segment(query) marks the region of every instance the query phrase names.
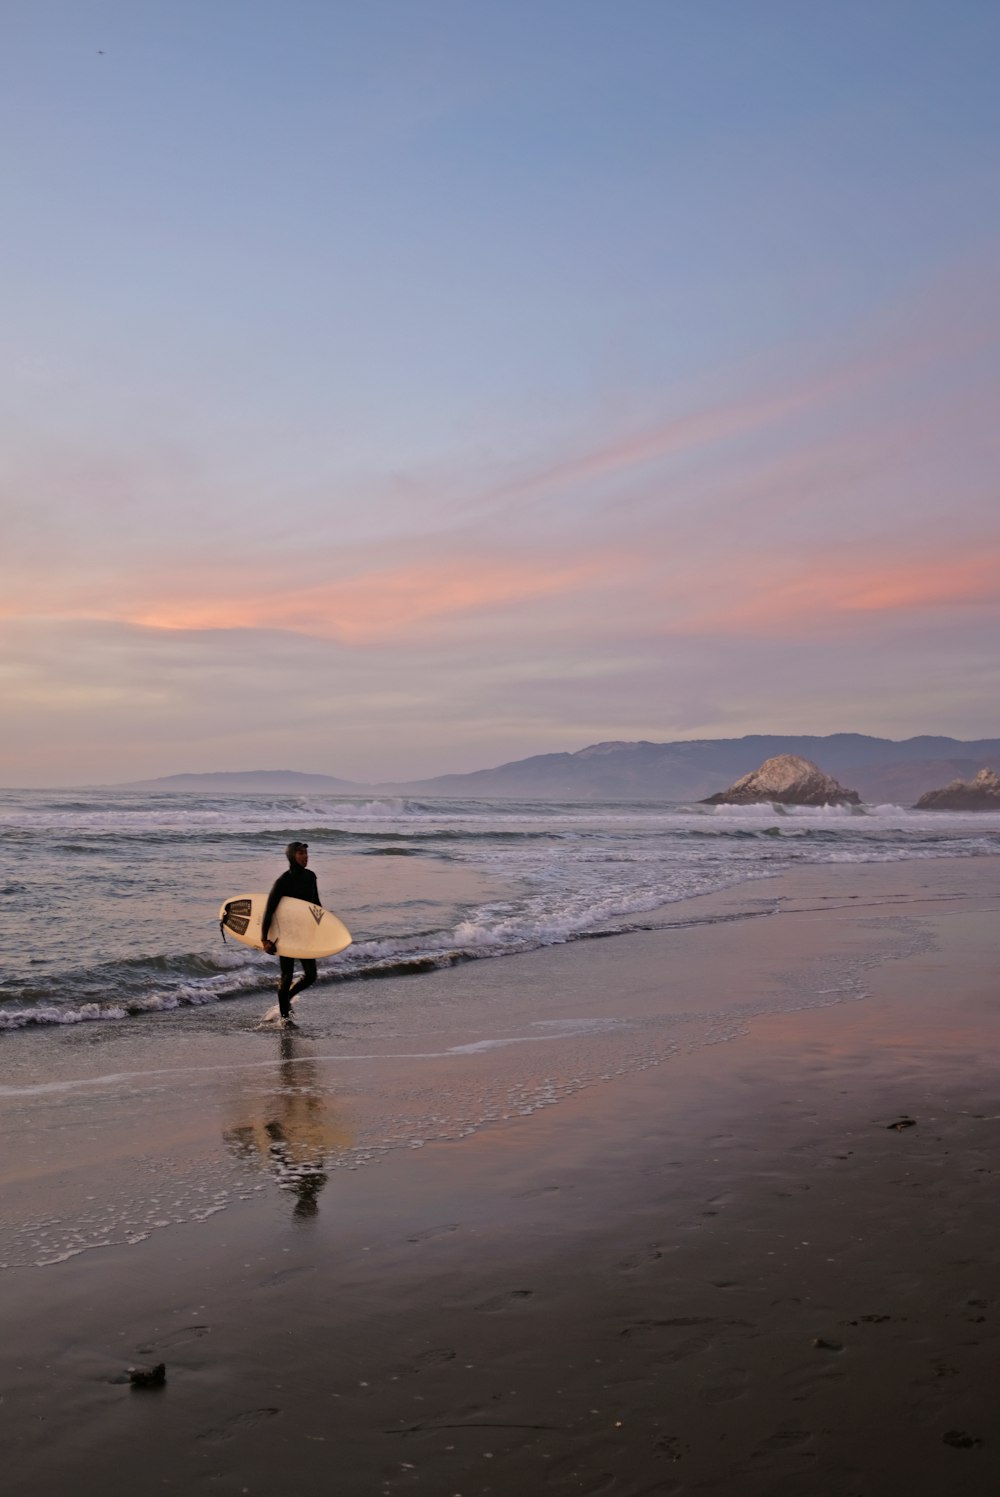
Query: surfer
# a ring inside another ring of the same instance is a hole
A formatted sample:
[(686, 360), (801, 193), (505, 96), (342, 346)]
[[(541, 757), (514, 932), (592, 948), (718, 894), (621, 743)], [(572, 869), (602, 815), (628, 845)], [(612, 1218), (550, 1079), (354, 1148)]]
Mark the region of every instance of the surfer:
[[(277, 948), (268, 936), (271, 919), (281, 899), (286, 897), (300, 899), (315, 905), (320, 904), (316, 875), (308, 869), (308, 843), (293, 841), (286, 846), (285, 853), (289, 866), (277, 879), (271, 889), (264, 912), (261, 929), (263, 949), (273, 955)], [(286, 1026), (291, 1026), (291, 999), (317, 981), (317, 964), (315, 960), (301, 958), (302, 976), (293, 984), (295, 957), (279, 956), (280, 974), (278, 993), (280, 1020)]]

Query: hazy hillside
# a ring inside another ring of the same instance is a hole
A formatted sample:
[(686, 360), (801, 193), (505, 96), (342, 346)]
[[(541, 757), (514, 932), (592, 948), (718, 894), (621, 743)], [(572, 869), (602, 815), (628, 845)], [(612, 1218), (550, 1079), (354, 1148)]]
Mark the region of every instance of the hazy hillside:
[(341, 794), (363, 793), (369, 788), (333, 776), (285, 770), (225, 771), (206, 773), (185, 773), (129, 783), (121, 788), (138, 790), (177, 791), (206, 794), (219, 793), (259, 793), (292, 794), (318, 792)]
[(532, 798), (697, 800), (718, 791), (777, 754), (794, 753), (810, 759), (868, 801), (896, 801), (911, 805), (923, 791), (987, 765), (1000, 767), (1000, 739), (965, 743), (948, 738), (920, 737), (900, 742), (853, 734), (827, 736), (753, 735), (738, 739), (702, 740), (673, 743), (600, 743), (574, 753), (543, 755), (468, 774), (444, 776), (392, 788), (406, 794)]
[(283, 771), (254, 771), (175, 775), (136, 783), (128, 788), (218, 793), (233, 792), (267, 793), (388, 794), (465, 798), (698, 800), (718, 791), (777, 754), (794, 753), (810, 759), (866, 801), (913, 804), (924, 791), (943, 786), (956, 777), (970, 778), (982, 767), (1000, 768), (1000, 739), (967, 742), (927, 735), (898, 742), (854, 733), (823, 736), (753, 735), (742, 738), (661, 743), (645, 742), (604, 742), (574, 752), (541, 755), (465, 774), (446, 775), (418, 781), (363, 784), (331, 776)]

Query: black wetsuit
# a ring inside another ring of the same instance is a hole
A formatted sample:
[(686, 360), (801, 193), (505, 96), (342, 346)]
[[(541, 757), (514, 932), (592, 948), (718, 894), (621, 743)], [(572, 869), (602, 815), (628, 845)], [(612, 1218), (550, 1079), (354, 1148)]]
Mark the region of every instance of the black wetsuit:
[[(262, 921), (262, 939), (266, 941), (271, 919), (281, 898), (297, 898), (316, 905), (320, 904), (316, 875), (311, 870), (302, 867), (296, 862), (291, 862), (287, 871), (276, 880), (269, 894)], [(282, 1018), (290, 1016), (292, 998), (317, 980), (317, 965), (315, 960), (301, 959), (302, 975), (297, 983), (293, 984), (295, 958), (279, 956), (280, 976), (278, 991), (279, 1009)]]

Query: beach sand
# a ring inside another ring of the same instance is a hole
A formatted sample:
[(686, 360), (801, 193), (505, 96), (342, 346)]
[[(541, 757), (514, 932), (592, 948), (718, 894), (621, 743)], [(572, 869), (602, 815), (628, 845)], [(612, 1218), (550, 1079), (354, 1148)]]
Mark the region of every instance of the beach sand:
[[(943, 861), (815, 868), (668, 908), (661, 928), (398, 980), (412, 998), (415, 1034), (339, 1034), (336, 987), (309, 998), (298, 1036), (253, 1034), (238, 1007), (5, 1038), (0, 1056), (0, 1248), (3, 1337), (0, 1419), (8, 1493), (184, 1491), (224, 1494), (517, 1494), (736, 1494), (740, 1497), (932, 1497), (1000, 1491), (995, 1381), (1000, 1370), (1000, 1003), (1000, 860)], [(124, 1369), (165, 1361), (165, 1387), (133, 1390)]]

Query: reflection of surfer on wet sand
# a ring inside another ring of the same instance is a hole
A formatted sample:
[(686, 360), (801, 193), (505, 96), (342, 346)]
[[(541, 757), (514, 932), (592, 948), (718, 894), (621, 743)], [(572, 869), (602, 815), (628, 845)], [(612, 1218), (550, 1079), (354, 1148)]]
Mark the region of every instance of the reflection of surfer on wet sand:
[(332, 1155), (350, 1146), (353, 1138), (344, 1118), (332, 1114), (315, 1062), (301, 1055), (296, 1038), (288, 1032), (280, 1034), (281, 1057), (277, 1087), (260, 1092), (248, 1090), (249, 1078), (234, 1103), (241, 1120), (223, 1131), (225, 1142), (242, 1158), (265, 1166), (280, 1188), (297, 1197), (292, 1216), (302, 1220), (318, 1214), (318, 1198), (327, 1180), (327, 1166)]

